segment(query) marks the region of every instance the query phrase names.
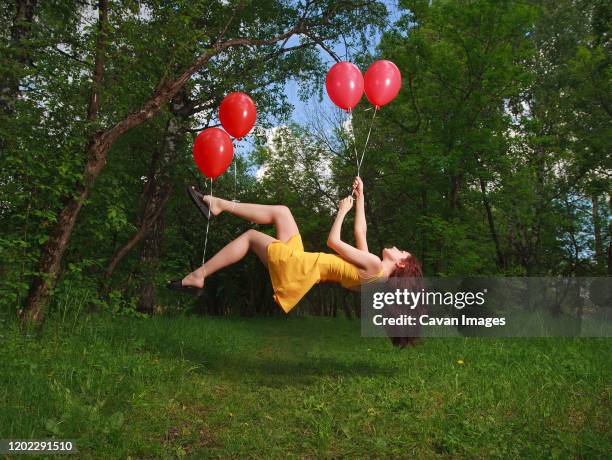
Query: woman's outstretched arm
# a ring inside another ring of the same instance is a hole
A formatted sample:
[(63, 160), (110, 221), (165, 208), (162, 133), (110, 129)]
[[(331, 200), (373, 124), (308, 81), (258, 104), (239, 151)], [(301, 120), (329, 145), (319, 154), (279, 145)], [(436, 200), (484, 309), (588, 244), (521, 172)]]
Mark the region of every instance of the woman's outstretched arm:
[(363, 251), (341, 240), (341, 230), (342, 224), (346, 215), (353, 205), (353, 197), (348, 197), (340, 201), (338, 213), (330, 231), (327, 242), (328, 247), (334, 250), (342, 257), (368, 273), (373, 274), (380, 271), (381, 265), (380, 259), (367, 251)]
[(355, 210), (354, 233), (355, 240), (357, 249), (368, 252), (368, 246), (366, 237), (367, 229), (367, 225), (365, 215), (365, 211), (363, 187), (363, 183), (360, 177), (356, 177), (353, 185), (353, 189), (355, 197)]

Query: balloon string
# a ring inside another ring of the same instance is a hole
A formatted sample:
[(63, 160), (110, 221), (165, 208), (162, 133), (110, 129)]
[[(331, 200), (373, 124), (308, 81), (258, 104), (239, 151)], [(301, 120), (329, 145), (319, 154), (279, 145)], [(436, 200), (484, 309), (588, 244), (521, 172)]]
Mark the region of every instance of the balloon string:
[(208, 216), (205, 235), (205, 240), (202, 261), (202, 265), (204, 265), (206, 258), (206, 254), (208, 237), (209, 231), (211, 212), (211, 208), (213, 196), (213, 181), (211, 177), (210, 182), (210, 195), (211, 197), (210, 202), (208, 208)]
[(356, 139), (354, 133), (353, 123), (352, 116), (352, 109), (349, 109), (349, 124), (351, 132), (352, 143), (355, 156), (356, 164), (358, 172), (359, 170), (359, 160), (357, 151), (356, 146)]
[(234, 159), (234, 197), (233, 201), (236, 202), (237, 194), (237, 159)]
[(368, 133), (366, 139), (363, 151), (360, 159), (357, 164), (357, 176), (361, 175), (360, 174), (360, 168), (362, 164), (364, 157), (369, 141), (373, 125), (374, 120), (378, 109), (378, 106), (376, 106), (372, 117)]
[(234, 170), (234, 192), (232, 202), (232, 208), (229, 213), (233, 213), (236, 203), (238, 202), (237, 197), (237, 159), (235, 156), (233, 160)]

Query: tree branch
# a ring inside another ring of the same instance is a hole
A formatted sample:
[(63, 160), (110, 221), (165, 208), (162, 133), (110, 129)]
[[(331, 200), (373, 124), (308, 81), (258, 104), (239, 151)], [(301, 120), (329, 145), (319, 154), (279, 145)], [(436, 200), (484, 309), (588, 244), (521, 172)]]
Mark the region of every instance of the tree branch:
[(237, 46), (257, 46), (268, 45), (303, 32), (306, 26), (304, 21), (301, 21), (292, 28), (283, 33), (267, 39), (257, 39), (241, 38), (231, 39), (215, 44), (212, 48), (207, 50), (203, 53), (176, 79), (164, 82), (159, 86), (151, 98), (145, 102), (139, 110), (128, 115), (122, 120), (110, 128), (100, 133), (96, 141), (97, 143), (110, 145), (121, 135), (133, 127), (153, 117), (160, 109), (165, 102), (176, 94), (181, 87), (186, 83), (193, 74), (213, 57), (226, 49)]
[(98, 7), (99, 14), (98, 27), (98, 34), (96, 46), (95, 65), (93, 83), (88, 107), (87, 120), (92, 122), (97, 116), (98, 110), (100, 103), (99, 98), (102, 79), (104, 71), (105, 57), (105, 51), (107, 38), (108, 16), (108, 0), (99, 0)]
[(229, 27), (233, 21), (239, 9), (243, 6), (245, 0), (241, 0), (238, 4), (233, 10), (231, 16), (218, 36), (212, 44), (212, 46), (213, 46), (221, 40), (226, 33)]
[(310, 38), (312, 40), (317, 44), (331, 56), (336, 62), (340, 62), (341, 60), (326, 44), (318, 37), (311, 33), (307, 31), (306, 30), (303, 34)]
[(49, 48), (81, 64), (89, 67), (92, 64), (89, 62), (87, 62), (74, 55), (71, 54), (57, 47), (51, 46)]

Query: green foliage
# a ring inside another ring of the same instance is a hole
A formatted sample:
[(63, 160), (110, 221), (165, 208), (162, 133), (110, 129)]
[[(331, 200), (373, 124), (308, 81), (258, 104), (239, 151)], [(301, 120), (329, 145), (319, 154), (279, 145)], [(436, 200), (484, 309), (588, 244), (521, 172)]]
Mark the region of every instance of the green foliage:
[[(599, 275), (610, 273), (606, 253), (610, 243), (610, 99), (609, 6), (600, 1), (400, 1), (398, 22), (386, 25), (387, 9), (380, 2), (327, 2), (311, 3), (308, 12), (313, 18), (335, 11), (328, 22), (316, 28), (316, 36), (329, 45), (350, 42), (362, 69), (377, 57), (396, 61), (405, 79), (398, 98), (377, 112), (361, 173), (365, 182), (369, 248), (377, 254), (388, 244), (411, 250), (423, 261), (426, 275), (548, 274)], [(292, 208), (308, 250), (323, 251), (337, 200), (349, 193), (355, 166), (353, 144), (344, 119), (335, 113), (315, 113), (312, 125), (297, 126), (290, 122), (291, 108), (284, 89), (288, 80), (297, 81), (302, 97), (324, 95), (325, 65), (309, 37), (301, 36), (285, 43), (230, 48), (209, 61), (184, 85), (189, 113), (175, 114), (165, 105), (154, 118), (122, 135), (110, 149), (106, 166), (83, 207), (62, 262), (53, 309), (62, 310), (75, 296), (97, 309), (136, 314), (146, 285), (155, 284), (155, 306), (168, 312), (189, 311), (216, 313), (276, 313), (266, 272), (253, 257), (210, 278), (205, 297), (195, 302), (164, 290), (166, 280), (179, 278), (200, 264), (205, 223), (182, 191), (187, 184), (207, 185), (193, 163), (191, 146), (197, 130), (216, 124), (216, 110), (222, 97), (230, 91), (247, 91), (258, 107), (258, 137), (249, 145), (237, 143), (237, 187), (231, 170), (214, 183), (214, 195), (250, 202), (284, 204)], [(92, 10), (80, 1), (39, 2), (27, 39), (15, 44), (10, 35), (14, 12), (6, 4), (0, 7), (1, 48), (0, 84), (18, 80), (22, 85), (12, 113), (0, 113), (0, 276), (0, 306), (13, 313), (27, 296), (28, 285), (66, 198), (75, 194), (83, 172), (87, 144), (94, 130), (109, 128), (142, 105), (160, 85), (184, 71), (224, 30), (224, 37), (266, 38), (284, 31), (301, 17), (303, 2), (111, 1), (99, 114), (93, 122), (86, 119), (98, 33)], [(154, 178), (171, 188), (158, 233), (159, 253), (146, 263), (143, 258), (148, 236), (131, 247), (108, 280), (104, 275), (113, 254), (137, 234), (142, 225), (146, 188)], [(229, 215), (211, 223), (208, 257), (251, 226)], [(351, 114), (359, 154), (373, 116), (365, 99)], [(304, 301), (298, 313), (322, 311), (318, 296), (343, 299), (337, 292), (320, 290)], [(178, 119), (180, 127), (175, 158), (166, 159), (169, 122)], [(372, 39), (383, 25), (387, 27), (374, 53)], [(344, 237), (352, 242), (351, 219), (347, 220)], [(346, 306), (345, 300), (333, 300), (333, 311)], [(281, 44), (294, 49), (282, 53)]]
[[(605, 268), (593, 260), (593, 224), (587, 213), (594, 182), (604, 215), (608, 217), (609, 160), (603, 139), (610, 139), (610, 116), (606, 113), (609, 78), (609, 57), (594, 46), (591, 25), (598, 16), (581, 2), (549, 2), (479, 1), (400, 2), (404, 13), (395, 26), (383, 36), (376, 55), (363, 57), (364, 64), (379, 57), (397, 62), (404, 77), (404, 86), (397, 99), (379, 112), (362, 175), (371, 194), (370, 216), (379, 222), (381, 243), (400, 245), (416, 253), (423, 261), (427, 273), (434, 275), (505, 273), (509, 274), (590, 273)], [(355, 121), (358, 133), (366, 131), (371, 114), (358, 111)], [(610, 234), (601, 233), (604, 251)]]
[[(208, 1), (154, 2), (111, 2), (103, 50), (104, 68), (96, 120), (87, 120), (98, 35), (96, 12), (87, 3), (67, 1), (37, 3), (27, 36), (17, 43), (9, 36), (14, 15), (8, 5), (0, 8), (0, 20), (5, 40), (0, 50), (3, 63), (0, 78), (3, 94), (6, 81), (20, 84), (13, 114), (2, 111), (0, 130), (2, 161), (0, 168), (0, 190), (2, 226), (3, 283), (0, 304), (11, 309), (27, 295), (27, 280), (35, 269), (42, 246), (47, 242), (65, 200), (76, 193), (83, 174), (87, 144), (96, 130), (107, 129), (141, 106), (163, 83), (181, 74), (218, 39), (240, 38), (261, 39), (283, 33), (303, 16), (305, 5), (274, 1), (242, 2)], [(77, 266), (84, 259), (96, 261), (83, 268), (83, 281), (96, 303), (95, 291), (110, 256), (136, 232), (142, 216), (140, 198), (147, 177), (161, 173), (176, 193), (197, 177), (189, 148), (196, 130), (215, 123), (214, 114), (223, 95), (235, 90), (246, 91), (256, 100), (259, 124), (265, 126), (288, 115), (290, 108), (282, 91), (286, 80), (292, 78), (301, 85), (320, 80), (323, 72), (314, 42), (305, 36), (295, 43), (279, 42), (264, 46), (228, 48), (197, 71), (185, 87), (189, 102), (177, 156), (171, 164), (157, 164), (151, 159), (164, 148), (166, 128), (170, 115), (164, 106), (156, 118), (124, 135), (110, 149), (107, 168), (85, 204), (63, 262), (63, 267)], [(377, 2), (346, 4), (325, 1), (308, 6), (307, 19), (329, 18), (312, 32), (329, 43), (350, 37), (365, 41), (364, 31), (383, 24), (385, 6)], [(201, 232), (173, 228), (173, 206), (184, 208), (185, 201), (172, 198), (168, 206), (164, 236), (167, 241), (167, 266), (181, 272), (195, 265), (197, 257), (187, 260), (179, 255), (195, 249), (185, 238), (199, 242)], [(113, 291), (124, 293), (127, 304), (134, 304), (146, 270), (140, 271), (137, 250), (120, 266), (120, 285)], [(59, 280), (58, 293), (67, 288), (61, 284), (75, 281), (71, 271)], [(147, 272), (163, 284), (168, 272)], [(183, 210), (175, 209), (183, 225), (187, 226)], [(177, 259), (171, 260), (172, 249)]]

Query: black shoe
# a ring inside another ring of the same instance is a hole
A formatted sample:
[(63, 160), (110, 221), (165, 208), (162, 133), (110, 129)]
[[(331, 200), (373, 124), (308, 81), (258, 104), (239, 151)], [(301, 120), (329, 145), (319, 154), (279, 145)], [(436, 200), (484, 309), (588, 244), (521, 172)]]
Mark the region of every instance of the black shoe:
[(190, 197), (194, 203), (199, 209), (204, 216), (208, 219), (212, 219), (214, 216), (207, 205), (202, 199), (205, 195), (195, 189), (193, 185), (187, 187), (187, 191)]
[(170, 289), (175, 290), (197, 296), (198, 297), (202, 295), (205, 289), (191, 286), (182, 286), (182, 280), (177, 280), (175, 281), (170, 281), (167, 286)]

